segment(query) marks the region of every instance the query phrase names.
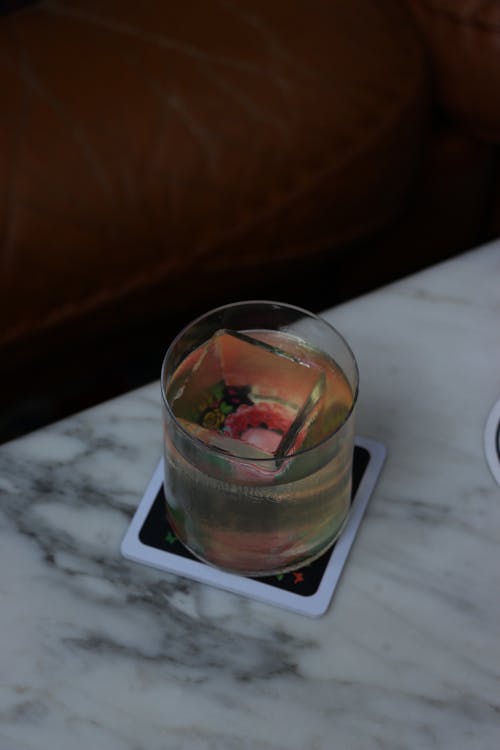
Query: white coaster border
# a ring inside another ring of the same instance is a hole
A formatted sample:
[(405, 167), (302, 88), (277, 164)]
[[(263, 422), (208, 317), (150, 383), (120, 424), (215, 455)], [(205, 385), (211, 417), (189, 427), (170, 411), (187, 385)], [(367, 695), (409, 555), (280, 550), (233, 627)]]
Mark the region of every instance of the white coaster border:
[(494, 405), (490, 412), (486, 423), (484, 435), (484, 448), (487, 461), (490, 469), (498, 485), (500, 485), (500, 398)]
[(159, 463), (121, 543), (121, 553), (125, 558), (226, 590), (311, 617), (318, 617), (325, 613), (332, 598), (362, 519), (386, 458), (386, 448), (382, 443), (366, 437), (356, 437), (354, 444), (370, 452), (370, 459), (353, 501), (348, 521), (334, 549), (316, 592), (310, 596), (304, 596), (272, 586), (262, 581), (225, 572), (200, 561), (190, 559), (145, 545), (139, 540), (139, 534), (163, 480), (163, 458)]

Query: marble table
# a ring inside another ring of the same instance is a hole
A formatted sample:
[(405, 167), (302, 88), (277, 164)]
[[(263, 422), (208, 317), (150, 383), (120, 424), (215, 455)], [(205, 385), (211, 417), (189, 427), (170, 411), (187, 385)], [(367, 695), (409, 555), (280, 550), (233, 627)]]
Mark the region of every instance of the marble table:
[(0, 750), (89, 750), (157, 750), (328, 749), (499, 748), (500, 740), (500, 492), (483, 457), (483, 431), (489, 410), (500, 395), (500, 244), (496, 242), (327, 312), (325, 316), (350, 340), (362, 370), (357, 432), (385, 442), (389, 456), (332, 604), (322, 619), (310, 619), (126, 561), (119, 554), (120, 541), (160, 455), (161, 431), (157, 383), (0, 447)]

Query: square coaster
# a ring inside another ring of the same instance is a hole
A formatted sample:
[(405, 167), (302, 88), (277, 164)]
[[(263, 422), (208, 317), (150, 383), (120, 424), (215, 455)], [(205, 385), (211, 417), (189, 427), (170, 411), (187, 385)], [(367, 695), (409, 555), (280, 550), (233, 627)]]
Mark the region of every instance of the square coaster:
[(198, 560), (178, 539), (169, 525), (165, 510), (165, 497), (163, 491), (163, 461), (160, 461), (124, 537), (121, 547), (122, 555), (126, 558), (229, 591), (313, 617), (321, 616), (327, 610), (385, 459), (386, 451), (384, 445), (371, 439), (358, 437), (355, 442), (353, 466), (352, 504), (348, 522), (336, 543), (319, 558), (309, 565), (285, 574), (260, 578), (250, 578), (225, 572)]

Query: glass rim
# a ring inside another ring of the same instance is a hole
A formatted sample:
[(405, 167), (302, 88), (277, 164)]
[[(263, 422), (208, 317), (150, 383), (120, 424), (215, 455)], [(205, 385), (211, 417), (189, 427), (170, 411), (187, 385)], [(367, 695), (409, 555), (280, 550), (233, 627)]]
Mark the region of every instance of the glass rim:
[[(182, 434), (193, 444), (204, 450), (223, 457), (260, 465), (273, 461), (279, 460), (283, 461), (308, 455), (317, 450), (324, 445), (343, 429), (350, 419), (354, 411), (357, 402), (359, 391), (359, 370), (357, 360), (351, 347), (345, 338), (337, 329), (321, 316), (298, 306), (272, 300), (263, 300), (255, 299), (226, 304), (213, 308), (194, 319), (182, 328), (169, 345), (163, 359), (160, 376), (161, 393), (163, 405)], [(192, 434), (181, 425), (173, 411), (167, 397), (165, 386), (165, 373), (168, 357), (176, 345), (189, 329), (210, 316), (222, 311), (255, 305), (265, 305), (276, 306), (297, 312), (306, 317), (317, 321), (328, 328), (337, 336), (345, 347), (354, 365), (355, 384), (352, 401), (349, 409), (341, 423), (320, 441), (311, 447), (288, 454), (278, 459), (274, 457), (264, 458), (251, 458), (236, 455), (216, 446), (211, 446)]]

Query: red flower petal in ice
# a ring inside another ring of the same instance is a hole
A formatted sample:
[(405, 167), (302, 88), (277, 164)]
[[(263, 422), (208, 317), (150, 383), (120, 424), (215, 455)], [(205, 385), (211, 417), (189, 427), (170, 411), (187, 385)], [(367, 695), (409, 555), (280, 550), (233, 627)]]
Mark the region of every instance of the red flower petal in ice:
[(250, 406), (248, 405), (241, 405), (234, 413), (227, 415), (224, 425), (224, 431), (234, 438), (241, 439), (244, 432), (251, 428), (258, 428), (271, 430), (282, 435), (287, 432), (295, 417), (295, 413), (289, 408), (283, 405), (269, 402), (261, 402)]

